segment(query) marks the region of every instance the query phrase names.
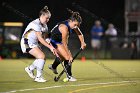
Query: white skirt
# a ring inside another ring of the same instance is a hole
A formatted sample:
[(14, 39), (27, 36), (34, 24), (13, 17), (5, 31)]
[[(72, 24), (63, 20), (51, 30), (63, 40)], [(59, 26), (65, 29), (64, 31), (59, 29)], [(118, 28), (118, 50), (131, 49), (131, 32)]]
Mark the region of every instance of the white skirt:
[(37, 44), (35, 44), (31, 42), (30, 43), (28, 39), (27, 38), (25, 42), (25, 38), (22, 38), (20, 43), (21, 49), (23, 53), (27, 53), (26, 49), (27, 51), (27, 49), (31, 49), (35, 47), (39, 47), (39, 45)]

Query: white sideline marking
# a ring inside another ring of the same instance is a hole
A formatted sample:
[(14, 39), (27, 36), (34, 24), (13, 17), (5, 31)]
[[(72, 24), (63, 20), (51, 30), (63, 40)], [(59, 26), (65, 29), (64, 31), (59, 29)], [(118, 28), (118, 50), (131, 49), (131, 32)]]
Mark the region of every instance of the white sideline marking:
[(12, 93), (24, 91), (30, 91), (39, 90), (43, 90), (55, 88), (65, 87), (72, 86), (88, 86), (95, 85), (93, 86), (98, 85), (102, 85), (113, 84), (126, 83), (132, 83), (136, 81), (130, 82), (132, 81), (121, 81), (119, 82), (111, 82), (97, 83), (85, 84), (81, 84), (69, 85), (65, 85), (53, 86), (40, 88), (34, 88), (26, 89), (14, 90), (6, 92), (0, 92), (1, 93)]

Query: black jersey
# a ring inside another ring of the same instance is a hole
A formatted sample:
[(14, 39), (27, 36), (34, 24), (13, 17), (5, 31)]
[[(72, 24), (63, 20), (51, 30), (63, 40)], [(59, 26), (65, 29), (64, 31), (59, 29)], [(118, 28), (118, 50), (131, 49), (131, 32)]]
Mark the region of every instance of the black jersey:
[(72, 31), (72, 30), (68, 24), (68, 23), (67, 19), (66, 21), (63, 21), (59, 23), (51, 30), (50, 35), (51, 40), (56, 42), (61, 43), (62, 41), (62, 34), (59, 30), (59, 25), (61, 24), (65, 24), (68, 28), (69, 33), (73, 32)]

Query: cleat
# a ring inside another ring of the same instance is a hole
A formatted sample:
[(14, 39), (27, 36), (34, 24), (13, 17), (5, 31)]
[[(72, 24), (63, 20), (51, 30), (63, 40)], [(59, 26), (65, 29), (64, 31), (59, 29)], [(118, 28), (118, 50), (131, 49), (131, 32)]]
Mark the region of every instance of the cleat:
[(33, 71), (30, 70), (29, 67), (26, 67), (25, 70), (29, 76), (30, 78), (34, 79), (35, 77)]
[(53, 71), (54, 74), (58, 74), (57, 70), (52, 68), (52, 64), (51, 63), (48, 67), (49, 69)]
[(36, 77), (34, 81), (39, 82), (46, 82), (48, 80), (45, 80), (42, 76), (40, 77)]

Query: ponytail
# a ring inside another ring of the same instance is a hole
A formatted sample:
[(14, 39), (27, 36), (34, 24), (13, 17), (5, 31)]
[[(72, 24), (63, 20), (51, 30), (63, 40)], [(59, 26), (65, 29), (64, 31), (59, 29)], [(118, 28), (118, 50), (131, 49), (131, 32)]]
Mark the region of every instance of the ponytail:
[(67, 10), (71, 13), (71, 17), (69, 19), (73, 21), (76, 20), (81, 24), (82, 23), (82, 19), (79, 13), (80, 12), (75, 12), (70, 9), (67, 8)]

